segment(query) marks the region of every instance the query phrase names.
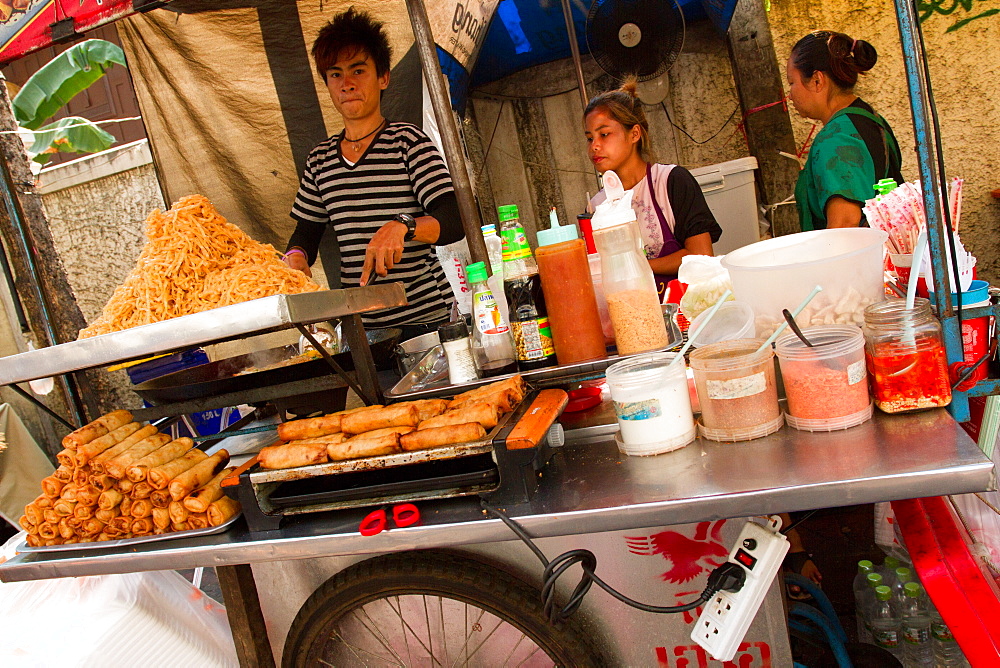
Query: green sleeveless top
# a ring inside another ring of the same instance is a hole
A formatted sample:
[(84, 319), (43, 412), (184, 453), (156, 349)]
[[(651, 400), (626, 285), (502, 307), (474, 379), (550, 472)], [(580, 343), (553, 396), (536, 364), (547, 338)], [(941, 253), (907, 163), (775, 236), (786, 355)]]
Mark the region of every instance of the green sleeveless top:
[[(835, 113), (818, 133), (810, 149), (806, 164), (799, 174), (795, 189), (795, 195), (802, 231), (826, 228), (825, 207), (831, 197), (837, 196), (862, 205), (874, 195), (873, 185), (879, 180), (891, 177), (902, 183), (900, 172), (901, 154), (897, 143), (888, 124), (881, 116), (856, 106), (849, 106)], [(872, 121), (880, 130), (882, 142), (866, 142), (851, 117)], [(884, 152), (878, 162), (885, 166), (882, 173), (876, 174), (875, 161), (872, 156), (872, 150)]]

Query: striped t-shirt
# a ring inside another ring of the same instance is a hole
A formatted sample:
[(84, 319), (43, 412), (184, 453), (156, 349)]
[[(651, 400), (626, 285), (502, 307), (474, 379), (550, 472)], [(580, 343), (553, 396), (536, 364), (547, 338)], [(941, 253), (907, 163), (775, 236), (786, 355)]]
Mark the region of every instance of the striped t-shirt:
[[(389, 123), (374, 139), (367, 150), (353, 166), (342, 157), (339, 148), (339, 134), (321, 143), (310, 153), (291, 213), (294, 220), (330, 225), (336, 235), (341, 255), (341, 280), (344, 288), (359, 286), (367, 246), (377, 231), (397, 214), (425, 215), (432, 202), (442, 195), (453, 191), (452, 183), (442, 158), (427, 136), (416, 126), (406, 123)], [(447, 319), (451, 291), (442, 269), (429, 244), (407, 240), (401, 261), (393, 266), (386, 277), (379, 277), (373, 271), (368, 282), (402, 281), (405, 287), (408, 305), (365, 314), (362, 319), (366, 326), (384, 327), (441, 322)]]

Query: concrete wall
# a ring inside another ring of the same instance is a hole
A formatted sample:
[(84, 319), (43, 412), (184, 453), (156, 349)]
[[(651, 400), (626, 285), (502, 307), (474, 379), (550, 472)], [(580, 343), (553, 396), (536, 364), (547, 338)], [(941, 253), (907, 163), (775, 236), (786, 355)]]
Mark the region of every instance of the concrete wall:
[[(978, 267), (983, 277), (994, 282), (1000, 279), (1000, 237), (995, 233), (1000, 222), (1000, 203), (988, 194), (1000, 184), (1000, 14), (976, 19), (947, 32), (953, 26), (988, 9), (986, 3), (970, 3), (970, 11), (957, 3), (949, 16), (933, 14), (922, 23), (933, 90), (940, 118), (944, 154), (949, 178), (959, 176), (966, 178), (960, 232), (964, 244), (978, 259)], [(855, 90), (890, 122), (903, 150), (903, 175), (910, 180), (919, 178), (911, 116), (898, 28), (892, 0), (798, 0), (773, 4), (769, 17), (779, 62), (785, 62), (795, 41), (813, 29), (835, 30), (872, 43), (879, 52), (879, 62)], [(811, 123), (792, 117), (798, 143), (804, 142)]]

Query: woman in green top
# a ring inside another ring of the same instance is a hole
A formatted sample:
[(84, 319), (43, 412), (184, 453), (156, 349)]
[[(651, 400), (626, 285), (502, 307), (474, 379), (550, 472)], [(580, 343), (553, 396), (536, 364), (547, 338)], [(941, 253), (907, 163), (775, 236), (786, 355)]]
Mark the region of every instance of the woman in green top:
[(820, 121), (824, 124), (811, 146), (806, 164), (798, 177), (795, 192), (802, 230), (842, 227), (855, 227), (865, 224), (862, 208), (864, 202), (874, 196), (873, 184), (884, 178), (891, 178), (902, 184), (900, 149), (889, 124), (853, 91), (859, 75), (871, 69), (877, 61), (877, 51), (866, 41), (853, 39), (845, 34), (828, 31), (814, 31), (798, 41), (793, 48), (786, 67), (790, 98), (797, 112), (804, 117)]

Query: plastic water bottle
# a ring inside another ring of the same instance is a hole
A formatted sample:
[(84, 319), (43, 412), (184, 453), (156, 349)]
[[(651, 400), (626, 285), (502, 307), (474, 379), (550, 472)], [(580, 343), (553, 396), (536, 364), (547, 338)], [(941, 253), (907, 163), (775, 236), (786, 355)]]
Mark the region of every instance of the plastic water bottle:
[(931, 621), (931, 633), (934, 658), (934, 664), (936, 668), (966, 668), (968, 664), (959, 646), (950, 630), (931, 600), (928, 597), (928, 610)]
[(870, 572), (865, 577), (868, 588), (863, 594), (863, 608), (862, 612), (864, 620), (863, 626), (865, 631), (864, 638), (861, 642), (875, 643), (871, 622), (874, 608), (877, 604), (876, 593), (876, 588), (883, 585), (883, 579), (881, 575), (875, 572)]
[(860, 560), (858, 564), (858, 570), (853, 582), (853, 588), (855, 604), (857, 631), (858, 642), (871, 643), (871, 636), (866, 625), (867, 611), (875, 597), (871, 593), (871, 587), (868, 582), (867, 575), (874, 572), (874, 567), (872, 562), (868, 560)]
[(904, 586), (905, 596), (902, 610), (901, 623), (903, 644), (904, 648), (903, 659), (905, 668), (934, 668), (934, 657), (930, 631), (931, 620), (927, 605), (927, 598), (920, 583), (910, 582)]
[[(880, 585), (874, 589), (876, 599), (871, 611), (871, 615), (869, 621), (874, 644), (879, 647), (892, 653), (896, 658), (900, 658), (900, 619), (894, 614), (891, 604), (892, 593), (888, 586)], [(879, 578), (878, 574), (872, 574)]]
[(881, 565), (876, 567), (875, 572), (883, 576), (883, 584), (891, 588), (895, 577), (895, 570), (901, 565), (898, 559), (891, 556), (887, 556)]
[(495, 225), (490, 224), (482, 226), (482, 231), (489, 258), (491, 273), (495, 275), (499, 273), (501, 282), (503, 277), (502, 256), (502, 241), (497, 233)]
[(893, 593), (892, 603), (895, 607), (897, 613), (901, 618), (905, 594), (904, 585), (915, 580), (911, 570), (906, 567), (898, 567), (895, 572), (893, 582), (890, 588)]

